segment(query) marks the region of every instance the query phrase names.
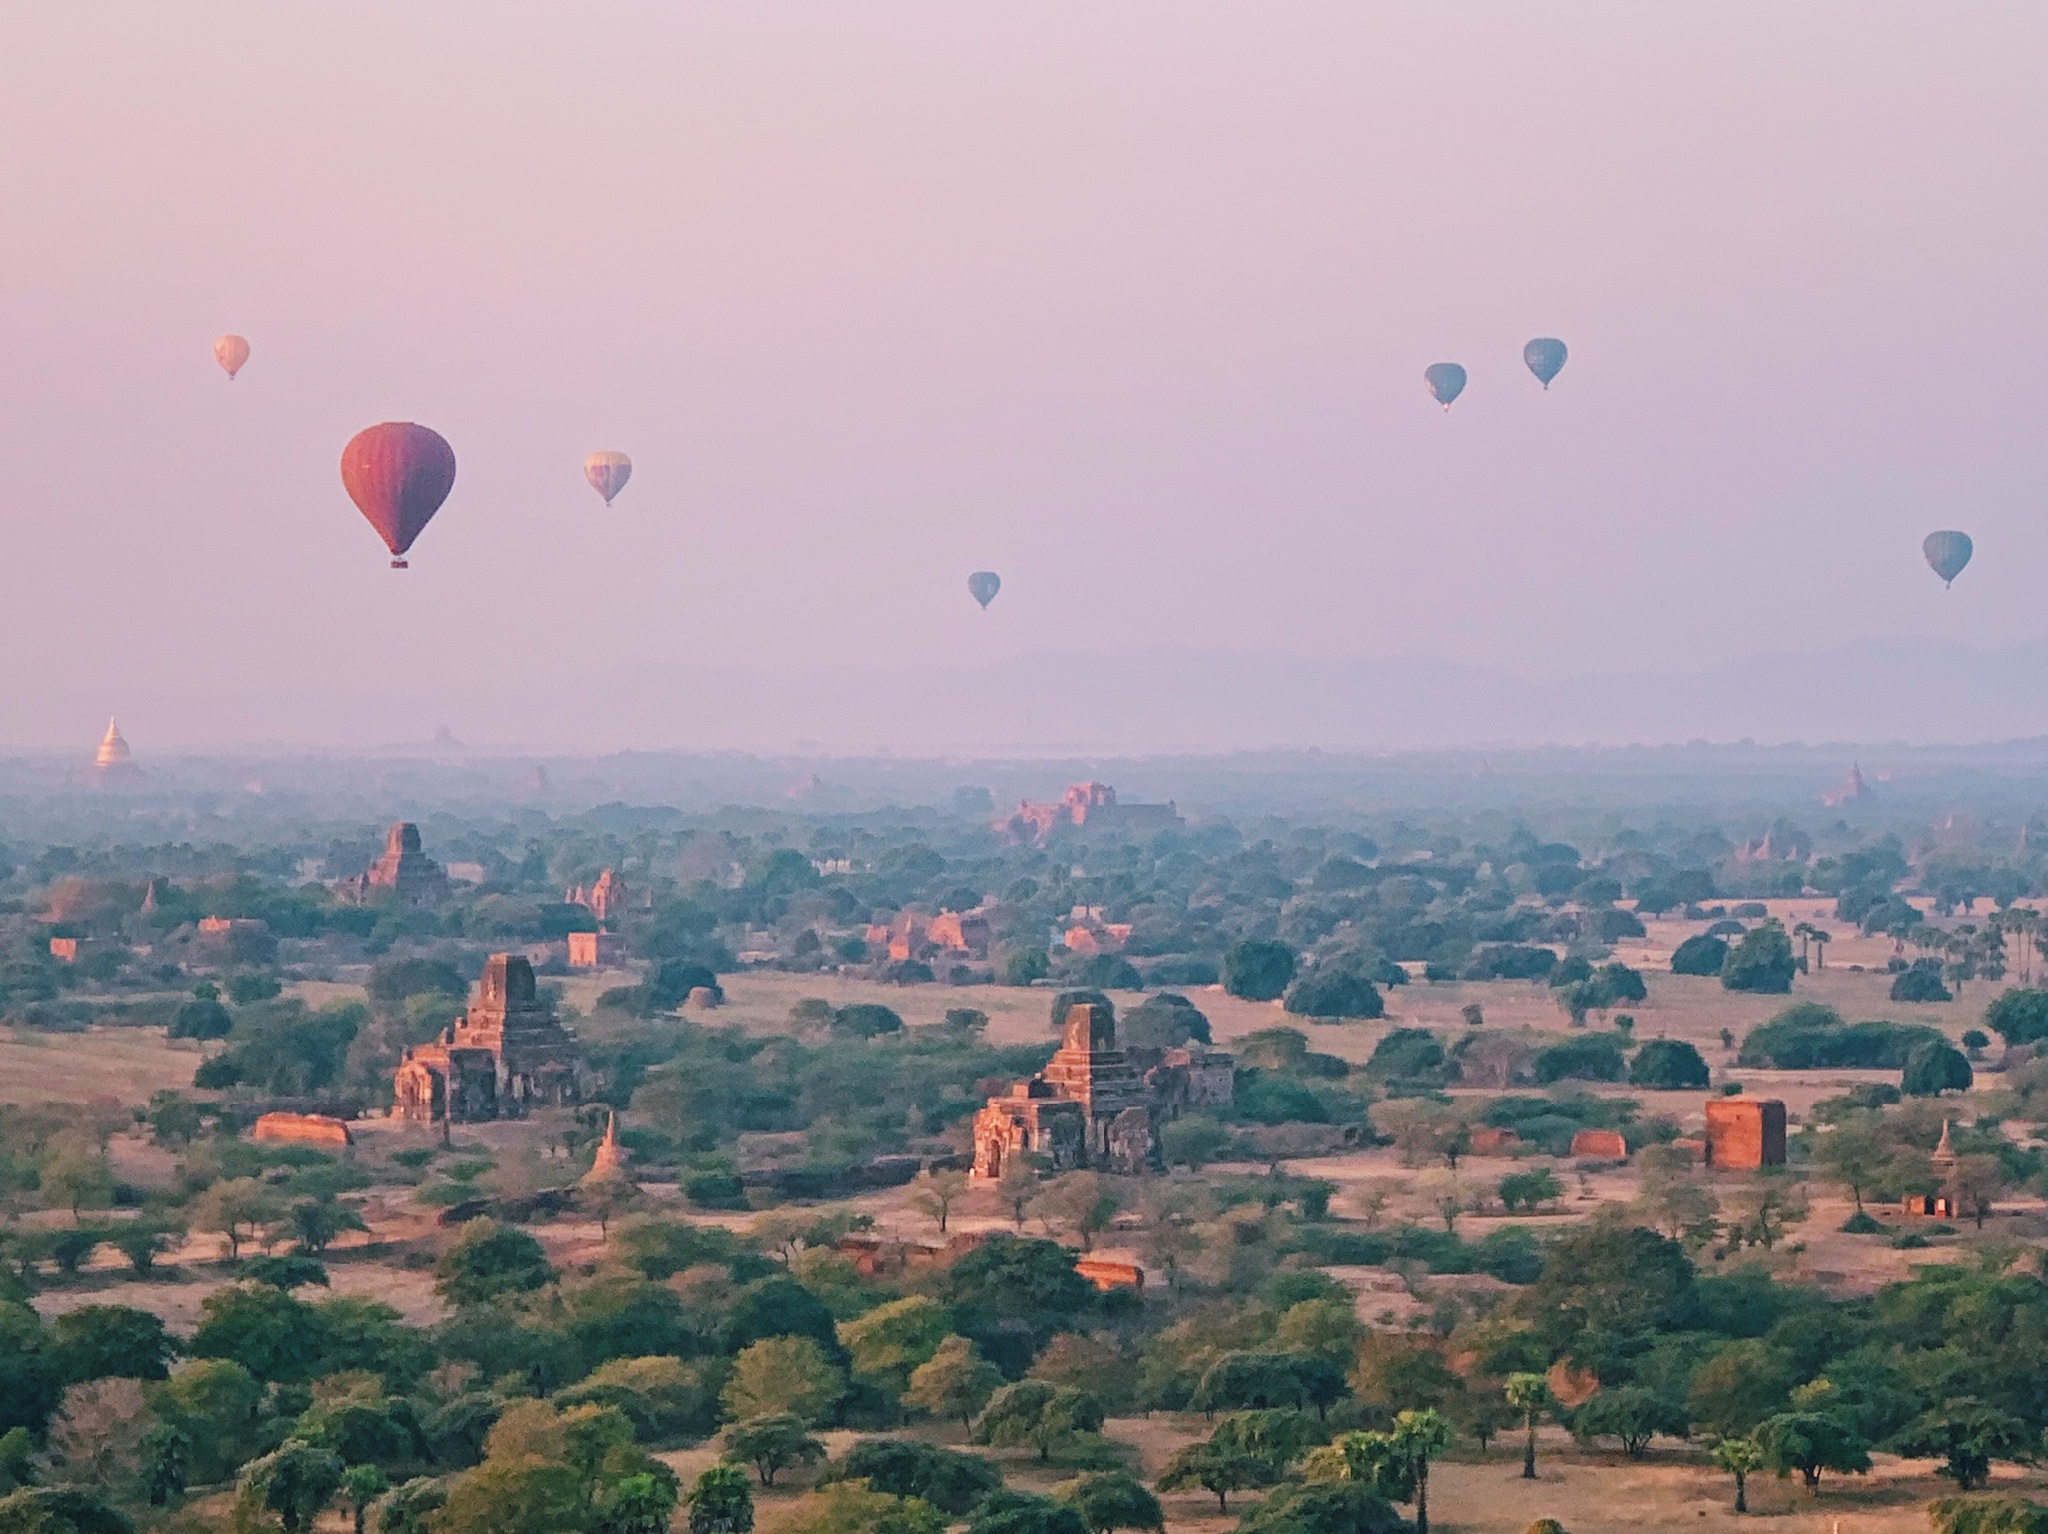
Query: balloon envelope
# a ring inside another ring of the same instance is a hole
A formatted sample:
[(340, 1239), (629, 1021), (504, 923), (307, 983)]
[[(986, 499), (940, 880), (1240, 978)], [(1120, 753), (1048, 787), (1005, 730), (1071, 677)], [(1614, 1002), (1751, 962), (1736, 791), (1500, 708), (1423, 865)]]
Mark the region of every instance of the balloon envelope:
[(218, 364), (228, 375), (231, 382), (250, 356), (250, 347), (246, 339), (237, 334), (227, 333), (218, 337), (213, 344), (213, 352)]
[(1949, 585), (1966, 567), (1973, 555), (1973, 542), (1967, 534), (1953, 530), (1941, 530), (1929, 534), (1923, 543), (1923, 554), (1930, 567)]
[(1563, 341), (1553, 338), (1536, 338), (1525, 344), (1523, 355), (1526, 365), (1546, 389), (1565, 364), (1568, 357), (1568, 349)]
[(341, 456), (341, 475), (348, 494), (392, 552), (394, 568), (404, 568), (403, 556), (449, 495), (457, 471), (452, 447), (435, 431), (411, 422), (387, 422), (365, 429), (350, 440)]
[(971, 594), (984, 611), (998, 593), (1001, 585), (1000, 577), (993, 571), (979, 571), (970, 575), (967, 584)]
[(614, 498), (625, 486), (631, 475), (632, 466), (627, 454), (615, 451), (599, 451), (589, 455), (584, 464), (584, 472), (587, 480), (609, 506)]
[(1433, 397), (1447, 410), (1464, 389), (1467, 381), (1466, 370), (1460, 365), (1453, 363), (1437, 363), (1427, 368), (1424, 375), (1426, 386)]

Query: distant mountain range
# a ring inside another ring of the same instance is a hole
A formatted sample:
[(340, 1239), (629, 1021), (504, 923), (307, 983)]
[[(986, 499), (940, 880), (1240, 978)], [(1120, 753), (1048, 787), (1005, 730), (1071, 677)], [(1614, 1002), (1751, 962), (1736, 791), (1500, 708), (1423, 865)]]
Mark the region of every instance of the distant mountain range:
[[(739, 672), (678, 664), (611, 667), (586, 660), (571, 671), (443, 691), (343, 691), (313, 684), (287, 693), (240, 691), (220, 677), (121, 703), (121, 721), (138, 751), (231, 747), (372, 751), (450, 731), (472, 750), (591, 754), (626, 749), (904, 755), (1209, 752), (1297, 748), (1366, 752), (1435, 748), (1741, 741), (1956, 744), (2048, 736), (2048, 644), (1989, 651), (1915, 640), (1877, 640), (1688, 669), (1682, 665), (1540, 677), (1410, 655), (1381, 659), (1162, 650), (1128, 654), (1044, 653), (973, 667), (898, 662)], [(12, 709), (16, 746), (53, 746), (72, 734), (75, 700), (23, 695)]]

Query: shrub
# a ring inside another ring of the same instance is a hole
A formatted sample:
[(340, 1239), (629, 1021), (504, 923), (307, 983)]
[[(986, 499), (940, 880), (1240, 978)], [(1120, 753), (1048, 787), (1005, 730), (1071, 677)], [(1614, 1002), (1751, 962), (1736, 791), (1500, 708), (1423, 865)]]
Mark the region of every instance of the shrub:
[(1917, 1045), (1908, 1057), (1903, 1070), (1901, 1089), (1906, 1096), (1925, 1097), (1937, 1096), (1945, 1090), (1968, 1091), (1973, 1083), (1973, 1073), (1966, 1056), (1944, 1040), (1928, 1040)]
[(1619, 1040), (1612, 1034), (1585, 1034), (1567, 1039), (1538, 1051), (1532, 1062), (1532, 1074), (1539, 1084), (1549, 1084), (1568, 1079), (1615, 1082), (1623, 1080), (1626, 1074), (1626, 1065)]
[(1148, 967), (1144, 975), (1147, 985), (1171, 985), (1204, 986), (1220, 983), (1220, 968), (1213, 960), (1194, 956), (1177, 956), (1164, 959)]
[(1688, 938), (1679, 944), (1672, 957), (1670, 967), (1673, 974), (1703, 976), (1713, 976), (1721, 973), (1729, 952), (1728, 944), (1721, 938), (1700, 934)]
[(1711, 1081), (1709, 1068), (1695, 1046), (1684, 1040), (1656, 1039), (1643, 1044), (1630, 1063), (1629, 1084), (1657, 1090), (1673, 1090), (1703, 1088)]
[(1890, 1000), (1912, 1003), (1935, 1003), (1951, 1001), (1953, 997), (1943, 980), (1939, 961), (1921, 958), (1896, 975), (1890, 989)]
[(1455, 1065), (1448, 1058), (1441, 1042), (1432, 1031), (1422, 1028), (1395, 1028), (1379, 1041), (1363, 1070), (1369, 1079), (1381, 1081), (1445, 1081), (1455, 1075)]
[(1515, 979), (1522, 980), (1539, 980), (1548, 978), (1559, 962), (1555, 952), (1549, 948), (1519, 944), (1488, 944), (1474, 950), (1463, 976), (1470, 980)]
[(1213, 1040), (1208, 1019), (1184, 996), (1169, 991), (1152, 994), (1124, 1015), (1119, 1024), (1119, 1042), (1129, 1048), (1174, 1048), (1192, 1041), (1207, 1044)]
[(865, 1039), (902, 1031), (903, 1025), (902, 1018), (892, 1008), (875, 1003), (853, 1003), (835, 1010), (831, 1026), (834, 1032)]
[(1296, 958), (1293, 949), (1285, 944), (1267, 940), (1247, 939), (1238, 943), (1226, 957), (1223, 972), (1223, 983), (1228, 993), (1245, 1000), (1268, 1001), (1280, 998), (1295, 974)]
[(1594, 922), (1594, 934), (1599, 941), (1610, 944), (1624, 938), (1638, 938), (1646, 936), (1646, 930), (1640, 918), (1633, 912), (1616, 908), (1611, 908), (1599, 911)]
[(1075, 969), (1073, 978), (1084, 986), (1102, 990), (1141, 990), (1144, 985), (1143, 976), (1129, 960), (1117, 953), (1098, 953), (1088, 957)]
[(1729, 952), (1721, 972), (1723, 986), (1726, 990), (1752, 993), (1781, 994), (1789, 991), (1796, 968), (1789, 937), (1777, 921), (1767, 921), (1748, 933)]
[(1343, 1018), (1376, 1019), (1384, 1016), (1385, 1008), (1381, 994), (1370, 980), (1351, 972), (1318, 970), (1297, 980), (1286, 994), (1285, 1010), (1291, 1014), (1316, 1018)]
[(1925, 1042), (1942, 1040), (1941, 1034), (1925, 1026), (1876, 1021), (1847, 1024), (1833, 1008), (1817, 1003), (1796, 1003), (1747, 1034), (1738, 1055), (1739, 1065), (1790, 1070), (1841, 1068), (1902, 1069), (1912, 1049)]

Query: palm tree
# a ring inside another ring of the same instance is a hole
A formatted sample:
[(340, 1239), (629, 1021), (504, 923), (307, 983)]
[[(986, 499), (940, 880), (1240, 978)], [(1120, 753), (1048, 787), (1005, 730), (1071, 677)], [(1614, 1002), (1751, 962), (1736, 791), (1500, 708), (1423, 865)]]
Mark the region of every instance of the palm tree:
[(1809, 956), (1808, 950), (1809, 942), (1815, 930), (1809, 922), (1799, 922), (1792, 930), (1792, 935), (1800, 940), (1800, 968), (1803, 973), (1807, 968)]
[(1825, 970), (1825, 947), (1832, 940), (1830, 935), (1825, 929), (1814, 927), (1811, 931), (1811, 940), (1815, 946), (1815, 960), (1816, 968)]
[(1509, 1375), (1505, 1383), (1505, 1395), (1509, 1405), (1522, 1414), (1526, 1433), (1522, 1479), (1536, 1479), (1536, 1416), (1550, 1401), (1551, 1395), (1543, 1375), (1531, 1373), (1515, 1373)]

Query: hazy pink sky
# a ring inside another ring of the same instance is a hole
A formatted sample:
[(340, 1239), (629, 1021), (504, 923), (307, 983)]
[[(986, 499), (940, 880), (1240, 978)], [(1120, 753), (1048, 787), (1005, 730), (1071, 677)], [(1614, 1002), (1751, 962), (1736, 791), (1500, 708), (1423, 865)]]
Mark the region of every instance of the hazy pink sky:
[[(2048, 636), (2048, 174), (2048, 7), (2011, 5), (1032, 4), (664, 4), (14, 5), (0, 21), (0, 489), (10, 549), (0, 746), (94, 735), (109, 709), (164, 739), (264, 737), (264, 719), (165, 702), (208, 674), (235, 689), (375, 690), (398, 671), (431, 688), (560, 686), (568, 668), (670, 662), (975, 662), (1034, 650), (1179, 645), (1373, 656), (1420, 649), (1536, 673), (1657, 667), (1904, 632), (1990, 645)], [(448, 436), (461, 463), (454, 495), (399, 575), (341, 491), (335, 462), (352, 432), (381, 419), (419, 419)], [(1919, 561), (1922, 535), (1949, 525), (1976, 536), (1978, 560), (1948, 594)], [(629, 451), (634, 481), (608, 513), (579, 476), (591, 449)], [(659, 699), (611, 744), (711, 742)], [(1524, 340), (1563, 336), (1573, 359), (1547, 396), (1520, 364)], [(1422, 368), (1461, 360), (1471, 387), (1447, 417), (1423, 395)], [(230, 387), (208, 353), (220, 330), (248, 335), (254, 358)], [(981, 566), (1006, 580), (985, 616), (962, 585)]]

